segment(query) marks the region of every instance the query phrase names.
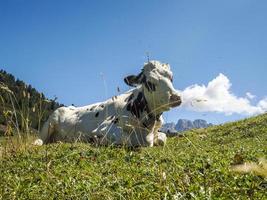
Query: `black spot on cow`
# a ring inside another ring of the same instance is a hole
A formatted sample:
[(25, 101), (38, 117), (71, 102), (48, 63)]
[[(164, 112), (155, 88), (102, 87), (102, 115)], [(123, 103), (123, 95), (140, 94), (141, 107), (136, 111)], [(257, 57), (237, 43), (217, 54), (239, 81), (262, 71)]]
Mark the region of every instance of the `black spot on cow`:
[(119, 118), (115, 118), (112, 122), (112, 123), (117, 124), (119, 122)]
[(90, 111), (93, 111), (96, 107), (97, 106), (92, 106), (90, 109)]
[(99, 112), (98, 111), (95, 115), (95, 117), (98, 117), (99, 116)]
[(101, 104), (100, 107), (103, 108), (104, 108), (104, 104)]
[(133, 93), (125, 99), (125, 102), (129, 102), (133, 99), (134, 95)]
[(108, 118), (106, 119), (111, 120), (115, 118), (116, 117), (113, 115)]
[(157, 115), (156, 116), (151, 113), (148, 113), (148, 114), (143, 123), (142, 123), (145, 128), (149, 128), (153, 126), (155, 122), (156, 121), (160, 121), (160, 117), (162, 113), (161, 113)]
[(113, 101), (119, 97), (115, 96), (113, 98), (112, 96), (112, 101)]
[(160, 116), (163, 114), (161, 113), (157, 115), (156, 115), (155, 119), (158, 121), (160, 121)]
[(132, 103), (131, 101), (128, 105), (127, 103), (127, 109), (126, 107), (127, 111), (131, 111)]
[(148, 127), (144, 121), (143, 125), (145, 128), (149, 128)]
[(140, 118), (141, 115), (143, 111), (148, 110), (147, 107), (148, 105), (144, 95), (142, 92), (139, 92), (137, 97), (129, 102), (127, 105), (126, 109), (132, 113), (135, 117)]
[(145, 87), (146, 87), (148, 91), (155, 91), (156, 89), (155, 83), (154, 85), (152, 82), (148, 81), (145, 75), (144, 74), (141, 80), (141, 83), (143, 83)]
[(143, 124), (144, 127), (147, 128), (151, 127), (154, 123), (155, 121), (155, 117), (152, 113), (148, 113), (147, 116), (146, 116), (144, 121)]

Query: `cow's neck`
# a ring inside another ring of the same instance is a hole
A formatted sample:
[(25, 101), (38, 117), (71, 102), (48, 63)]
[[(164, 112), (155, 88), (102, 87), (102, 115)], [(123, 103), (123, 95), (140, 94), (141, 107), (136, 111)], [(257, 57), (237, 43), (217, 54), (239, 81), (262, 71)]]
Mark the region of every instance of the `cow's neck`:
[(152, 104), (148, 101), (147, 100), (145, 96), (144, 91), (142, 87), (140, 87), (133, 91), (134, 92), (125, 99), (125, 100), (127, 103), (127, 108), (126, 106), (127, 111), (131, 112), (132, 115), (136, 117), (141, 124), (146, 128), (151, 128), (160, 117), (162, 113), (160, 113), (156, 112), (156, 109), (154, 109)]
[(138, 90), (143, 94), (143, 98), (144, 100), (146, 105), (145, 110), (146, 111), (142, 113), (142, 116), (140, 120), (142, 124), (145, 128), (152, 128), (153, 125), (154, 127), (155, 122), (158, 121), (162, 113), (157, 111), (154, 107), (154, 103), (153, 105), (152, 102), (147, 101), (147, 98), (146, 100), (144, 89), (142, 87)]

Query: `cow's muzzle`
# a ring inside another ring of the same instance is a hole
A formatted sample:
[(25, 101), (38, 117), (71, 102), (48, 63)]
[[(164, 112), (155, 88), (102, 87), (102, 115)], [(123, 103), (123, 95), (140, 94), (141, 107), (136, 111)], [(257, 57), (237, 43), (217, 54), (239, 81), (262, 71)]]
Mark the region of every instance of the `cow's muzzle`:
[(177, 107), (177, 106), (181, 105), (182, 101), (180, 96), (176, 94), (172, 94), (170, 97), (170, 106), (173, 107)]

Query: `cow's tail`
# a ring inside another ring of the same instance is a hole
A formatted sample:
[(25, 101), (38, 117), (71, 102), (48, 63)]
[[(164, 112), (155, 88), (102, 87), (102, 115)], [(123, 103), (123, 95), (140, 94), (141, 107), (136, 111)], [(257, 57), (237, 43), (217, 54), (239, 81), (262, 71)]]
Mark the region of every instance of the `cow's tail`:
[(41, 130), (40, 135), (39, 135), (41, 140), (45, 143), (47, 143), (49, 139), (50, 135), (50, 130), (51, 132), (50, 128), (51, 124), (50, 119), (48, 119), (43, 126)]
[(44, 124), (39, 134), (39, 139), (35, 140), (33, 144), (37, 146), (40, 146), (44, 144), (48, 143), (51, 135), (51, 127), (50, 116), (49, 118)]

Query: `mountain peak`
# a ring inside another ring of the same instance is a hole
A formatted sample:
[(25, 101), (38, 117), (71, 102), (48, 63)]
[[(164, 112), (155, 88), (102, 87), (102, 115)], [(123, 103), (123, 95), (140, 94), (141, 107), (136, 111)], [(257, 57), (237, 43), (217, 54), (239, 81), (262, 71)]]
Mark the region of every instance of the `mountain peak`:
[(214, 125), (210, 123), (207, 123), (207, 121), (202, 119), (197, 119), (193, 121), (186, 119), (179, 119), (176, 124), (172, 122), (171, 123), (167, 123), (162, 126), (160, 130), (161, 131), (165, 133), (170, 136), (178, 135), (177, 134), (177, 132), (180, 132), (192, 129), (205, 128)]

